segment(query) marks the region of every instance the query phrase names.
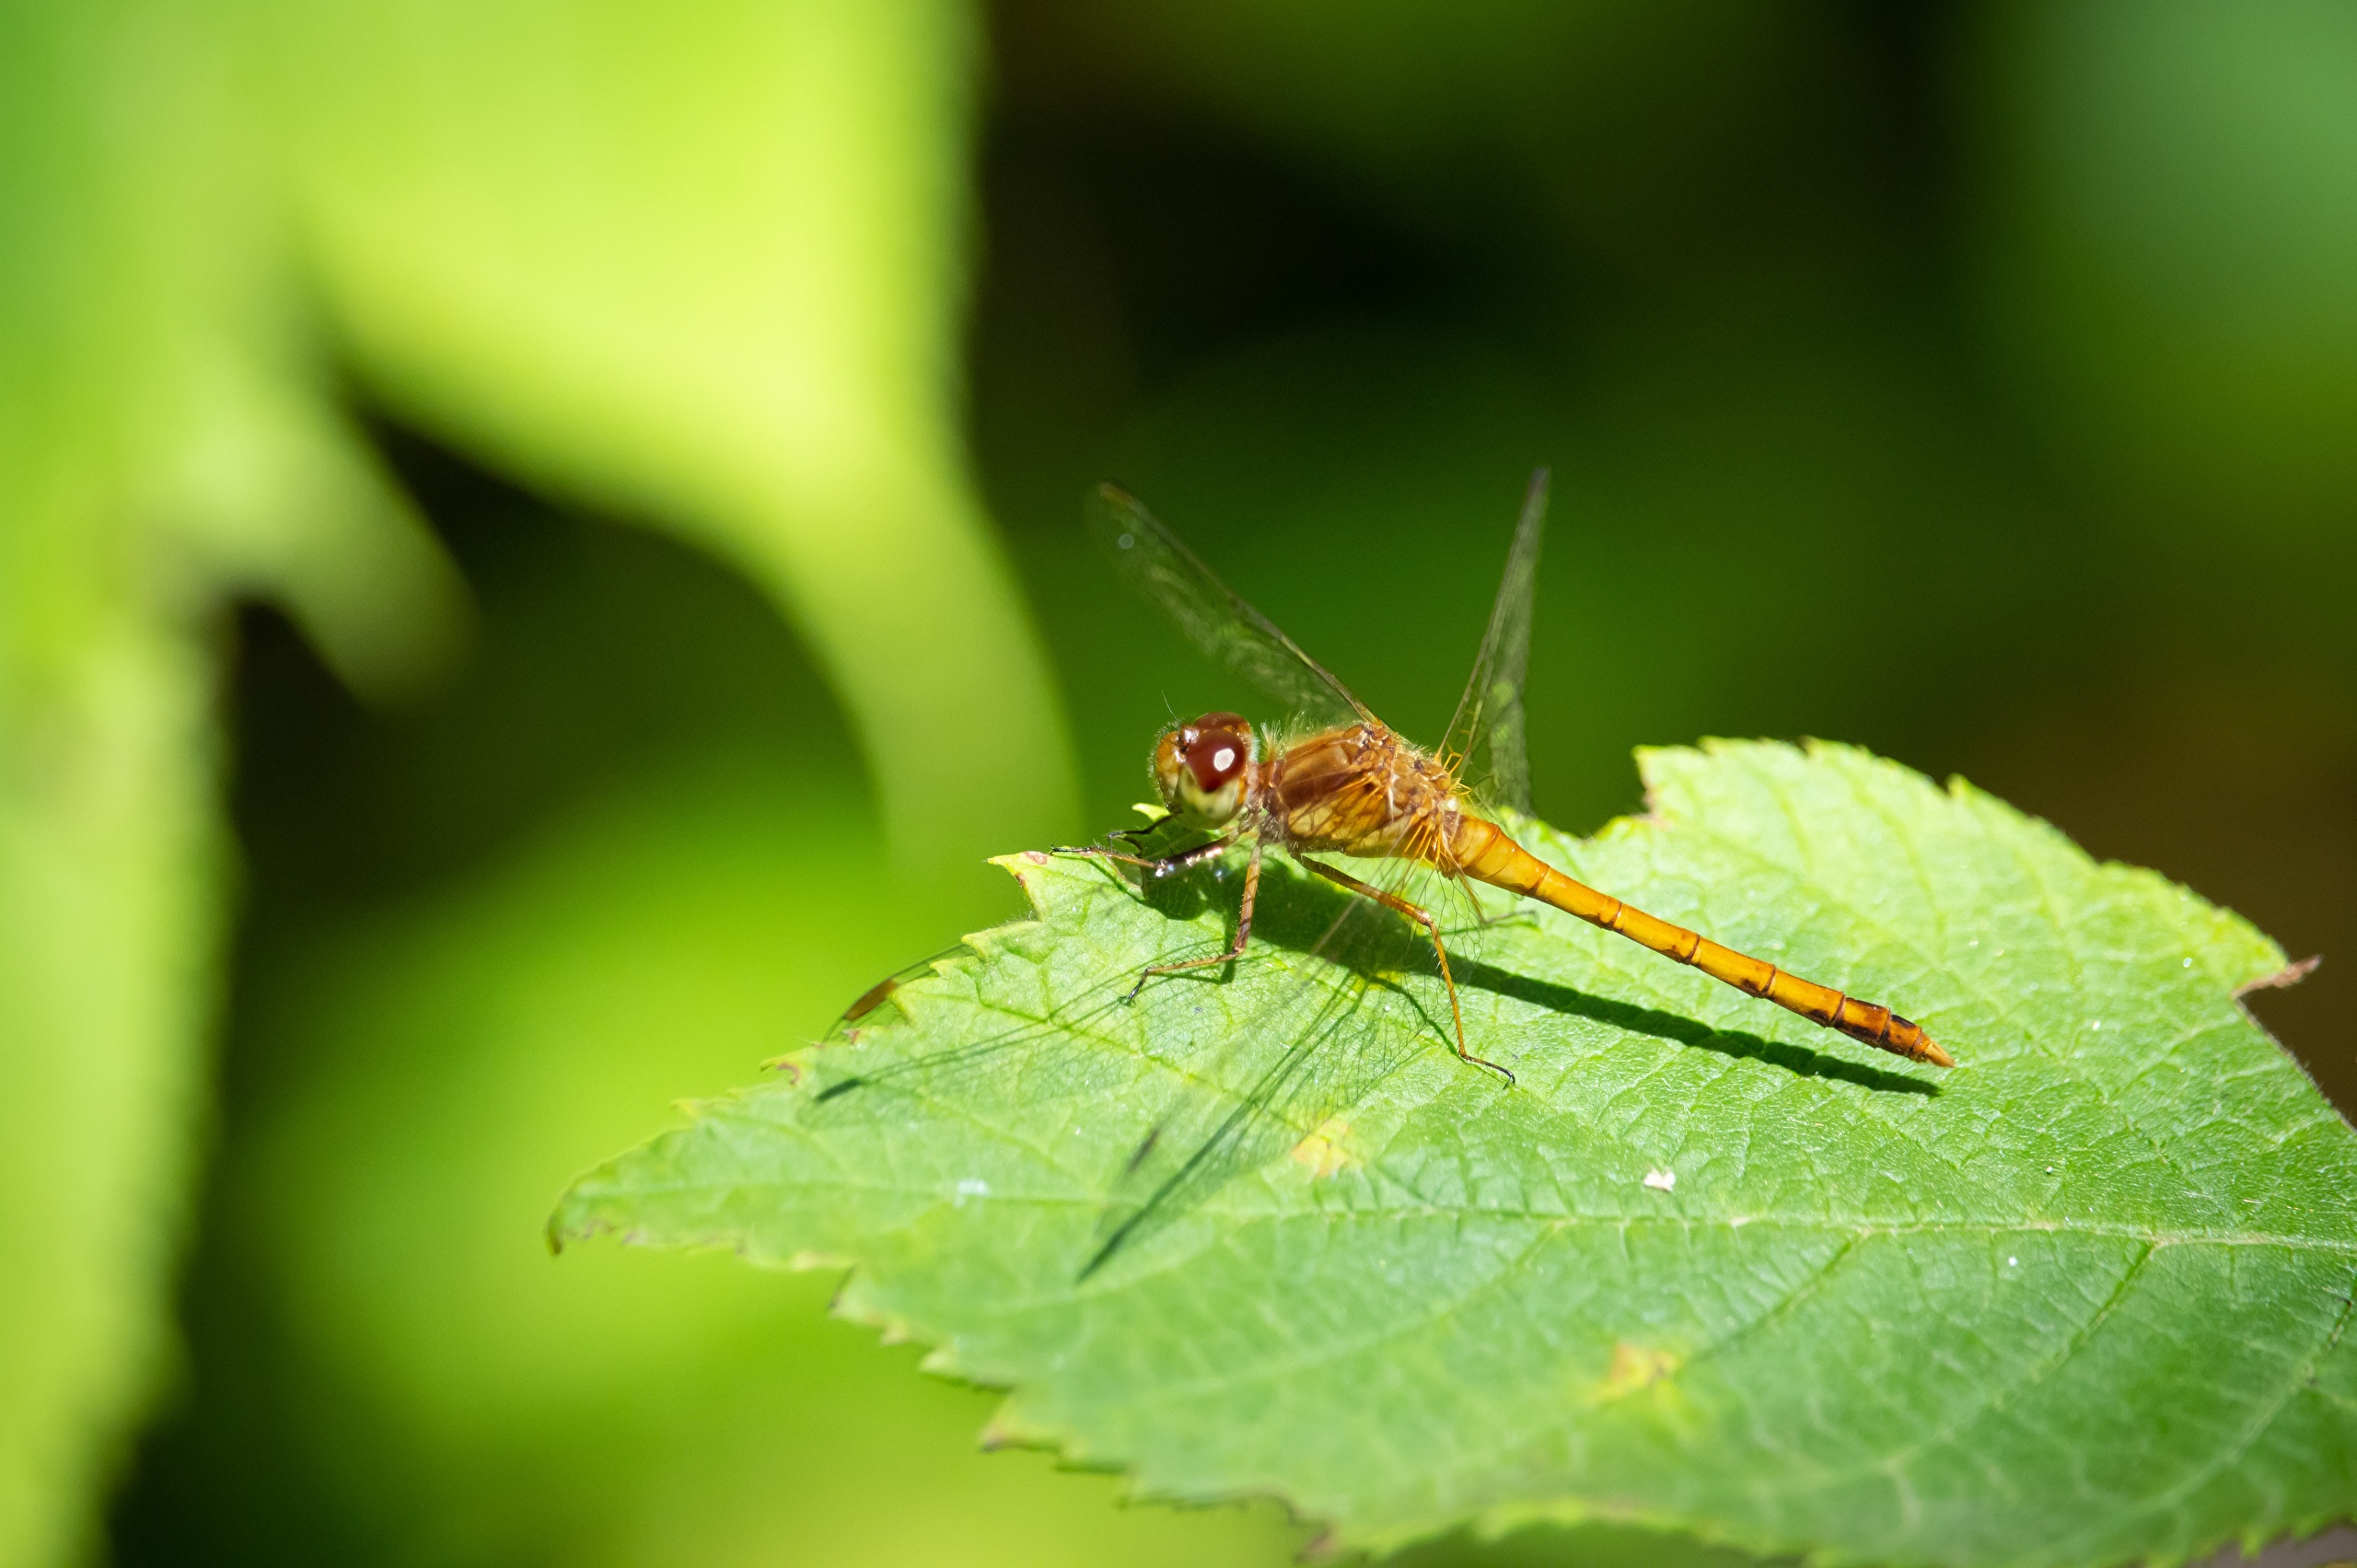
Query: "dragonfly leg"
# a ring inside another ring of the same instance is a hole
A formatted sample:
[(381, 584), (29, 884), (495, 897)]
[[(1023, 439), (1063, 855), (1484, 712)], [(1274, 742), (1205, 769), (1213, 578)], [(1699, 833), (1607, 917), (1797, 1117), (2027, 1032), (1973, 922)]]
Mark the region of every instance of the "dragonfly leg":
[[(1250, 855), (1241, 896), (1237, 931), (1233, 942), (1225, 951), (1205, 957), (1145, 967), (1122, 1001), (1132, 1002), (1151, 977), (1229, 963), (1240, 958), (1248, 943), (1260, 871), (1262, 843), (1256, 838)], [(1215, 847), (1223, 849), (1234, 842), (1232, 837)], [(1198, 851), (1189, 854), (1199, 857), (1205, 852)]]
[(1436, 918), (1428, 911), (1399, 896), (1376, 888), (1336, 868), (1298, 854), (1295, 858), (1313, 872), (1400, 913), (1422, 927), (1433, 945), (1451, 1005), (1456, 1052), (1463, 1062), (1498, 1073), (1510, 1086), (1515, 1081), (1513, 1072), (1502, 1065), (1470, 1054), (1465, 1041), (1460, 1004)]
[(1051, 853), (1105, 860), (1145, 868), (1156, 877), (1176, 874), (1223, 854), (1237, 842), (1237, 833), (1231, 831), (1204, 845), (1172, 855), (1158, 858), (1141, 856), (1097, 846), (1059, 846)]

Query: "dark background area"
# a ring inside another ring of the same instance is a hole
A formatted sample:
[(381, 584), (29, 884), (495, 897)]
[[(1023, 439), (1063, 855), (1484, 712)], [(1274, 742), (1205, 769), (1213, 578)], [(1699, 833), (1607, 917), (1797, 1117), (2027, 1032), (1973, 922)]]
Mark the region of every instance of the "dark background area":
[[(2202, 311), (2203, 289), (2247, 285), (2233, 248), (2294, 245), (2300, 225), (2170, 174), (2196, 155), (2136, 137), (2138, 82), (2101, 64), (2138, 15), (1853, 6), (1517, 8), (1471, 29), (1403, 7), (1108, 15), (1047, 0), (1009, 0), (992, 14), (966, 387), (973, 464), (1063, 680), (1092, 831), (1120, 824), (1165, 713), (1235, 698), (1080, 548), (1077, 497), (1105, 476), (1132, 486), (1236, 584), (1411, 736), (1437, 731), (1470, 657), (1527, 469), (1552, 464), (1558, 502), (1542, 574), (1530, 700), (1538, 810), (1583, 832), (1640, 805), (1631, 749), (1713, 735), (1837, 738), (1996, 793), (2105, 856), (2155, 867), (2326, 964), (2252, 1005), (2344, 1109), (2357, 1102), (2347, 955), (2357, 948), (2357, 660), (2345, 426), (2357, 371), (2315, 371), (2305, 424), (2272, 401), (2298, 368), (2299, 312), (2343, 308), (2357, 290)], [(478, 889), (564, 823), (650, 779), (712, 767), (853, 858), (873, 839), (847, 725), (789, 629), (722, 567), (617, 520), (550, 506), (414, 436), (385, 428), (381, 445), (463, 569), (482, 611), (476, 647), (450, 686), (404, 712), (358, 707), (272, 611), (241, 617), (233, 691), (235, 809), (246, 875), (215, 1157), (184, 1302), (190, 1354), (179, 1396), (141, 1448), (112, 1515), (112, 1550), (125, 1562), (619, 1559), (595, 1479), (639, 1450), (514, 1437), (441, 1461), (393, 1395), (342, 1382), (287, 1317), (275, 1127), (367, 1042), (304, 1028), (327, 950)], [(908, 1373), (854, 1331), (826, 1324), (779, 1364), (790, 1419), (830, 1440)], [(943, 1452), (835, 1500), (873, 1513), (970, 1459), (950, 1452), (988, 1405), (950, 1390), (906, 1419), (937, 1426)], [(2072, 180), (2169, 184), (2179, 206), (2155, 227), (2078, 204)], [(919, 899), (877, 934), (878, 970), (958, 935)], [(2205, 45), (2176, 11), (2140, 47), (2157, 96)], [(976, 759), (974, 788), (1024, 789), (1021, 757)], [(828, 1382), (808, 1368), (863, 1357), (875, 1382)], [(2210, 244), (2226, 285), (2171, 272)], [(2300, 201), (2309, 146), (2270, 190)], [(779, 1287), (813, 1318), (822, 1287)], [(777, 1021), (782, 1044), (824, 1019)]]

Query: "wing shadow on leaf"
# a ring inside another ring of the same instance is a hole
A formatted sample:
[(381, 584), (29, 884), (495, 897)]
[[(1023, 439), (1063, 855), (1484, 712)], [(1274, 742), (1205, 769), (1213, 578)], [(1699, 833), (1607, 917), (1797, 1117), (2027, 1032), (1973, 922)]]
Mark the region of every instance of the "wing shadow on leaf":
[[(1248, 1011), (1185, 1056), (1150, 1046), (1170, 1072), (1170, 1091), (1114, 1186), (1080, 1277), (1086, 1279), (1242, 1175), (1281, 1160), (1445, 1038), (1446, 1024), (1407, 980), (1433, 970), (1429, 948), (1410, 924), (1272, 856), (1263, 871), (1250, 950), (1235, 965), (1155, 979), (1140, 1004), (1164, 1018), (1200, 1014), (1221, 993), (1236, 995)], [(1416, 1197), (1412, 1185), (1371, 1160), (1356, 1162), (1363, 1177)]]
[[(1005, 1007), (1004, 1023), (959, 1044), (908, 1054), (903, 1048), (917, 1038), (906, 1017), (831, 1031), (795, 1076), (809, 1086), (801, 1114), (834, 1121), (866, 1118), (879, 1111), (897, 1116), (889, 1102), (903, 1096), (946, 1105), (966, 1101), (981, 1092), (1059, 1098), (1085, 1095), (1099, 1037), (1119, 1017), (1121, 993), (1134, 969), (1127, 963), (1106, 968), (1096, 980), (1034, 1016)], [(861, 1055), (847, 1062), (843, 1048), (853, 1046)], [(1070, 1048), (1074, 1037), (1088, 1043), (1077, 1051)]]

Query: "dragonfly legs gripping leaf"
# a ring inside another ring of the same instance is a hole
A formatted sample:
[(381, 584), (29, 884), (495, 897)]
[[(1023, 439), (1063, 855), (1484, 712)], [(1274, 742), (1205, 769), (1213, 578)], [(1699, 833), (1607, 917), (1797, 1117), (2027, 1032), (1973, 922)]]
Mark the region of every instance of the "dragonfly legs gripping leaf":
[[(1147, 981), (1155, 976), (1227, 964), (1239, 959), (1248, 945), (1260, 874), (1262, 844), (1257, 837), (1253, 842), (1241, 896), (1236, 935), (1228, 948), (1221, 953), (1145, 967), (1123, 1000), (1132, 1003), (1142, 991)], [(1206, 857), (1203, 851), (1195, 851), (1173, 859), (1190, 865)], [(1234, 842), (1231, 838), (1215, 847), (1225, 849)], [(1172, 864), (1158, 862), (1156, 875), (1162, 874), (1159, 866)]]
[(1515, 1082), (1514, 1074), (1504, 1066), (1471, 1054), (1466, 1046), (1459, 999), (1437, 920), (1430, 912), (1397, 895), (1374, 887), (1338, 869), (1304, 855), (1295, 854), (1300, 864), (1314, 873), (1405, 916), (1422, 927), (1432, 943), (1451, 1005), (1457, 1055), (1469, 1064), (1486, 1068), (1499, 1074), (1509, 1086)]
[[(1516, 1080), (1510, 1068), (1472, 1054), (1466, 1045), (1460, 1001), (1437, 918), (1422, 907), (1310, 857), (1296, 853), (1297, 863), (1317, 875), (1406, 917), (1422, 929), (1433, 947), (1451, 1005), (1455, 1051), (1462, 1062), (1494, 1072), (1511, 1086)], [(1263, 844), (1256, 836), (1248, 865), (1235, 937), (1221, 953), (1144, 967), (1122, 1001), (1132, 1003), (1149, 980), (1156, 976), (1227, 964), (1239, 959), (1248, 946), (1260, 880)], [(1095, 846), (1065, 848), (1056, 852), (1139, 866), (1157, 878), (1182, 871), (1214, 857), (1235, 845), (1238, 836), (1231, 833), (1194, 849), (1157, 860)]]
[[(1239, 959), (1248, 945), (1260, 874), (1261, 843), (1256, 837), (1248, 861), (1235, 937), (1224, 952), (1185, 960), (1145, 966), (1122, 1001), (1132, 1003), (1149, 980), (1155, 976), (1226, 964)], [(1235, 845), (1239, 835), (1230, 832), (1207, 844), (1158, 860), (1097, 847), (1076, 847), (1057, 852), (1140, 866), (1156, 878), (1178, 873), (1217, 856)]]
[[(1106, 836), (1135, 848), (1160, 828), (1161, 819), (1144, 826), (1112, 830)], [(1060, 849), (1055, 853), (1087, 854), (1093, 852), (1084, 849)]]
[[(1237, 834), (1229, 831), (1210, 842), (1178, 854), (1160, 858), (1140, 855), (1097, 846), (1058, 846), (1051, 853), (1079, 857), (1092, 858), (1138, 866), (1146, 870), (1157, 878), (1178, 873), (1222, 854), (1237, 842)], [(1110, 836), (1126, 839), (1129, 832), (1118, 832)]]

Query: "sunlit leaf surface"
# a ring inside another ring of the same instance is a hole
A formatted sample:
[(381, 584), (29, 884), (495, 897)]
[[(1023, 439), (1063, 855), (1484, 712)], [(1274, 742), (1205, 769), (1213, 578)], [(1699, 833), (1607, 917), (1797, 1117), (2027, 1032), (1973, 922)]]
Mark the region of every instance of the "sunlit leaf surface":
[[(1119, 976), (1149, 959), (1220, 942), (1234, 894), (1217, 880), (1140, 896), (1083, 860), (1015, 857), (1039, 919), (990, 933), (858, 1028), (581, 1181), (555, 1217), (558, 1234), (733, 1247), (763, 1263), (851, 1262), (843, 1310), (935, 1345), (938, 1370), (1013, 1389), (998, 1433), (1136, 1472), (1145, 1494), (1185, 1499), (1273, 1492), (1353, 1543), (1387, 1545), (1457, 1524), (1605, 1516), (1844, 1561), (2055, 1564), (2161, 1560), (2318, 1524), (2357, 1504), (2357, 1352), (2347, 1336), (2357, 1260), (2357, 1137), (2234, 998), (2284, 960), (2250, 925), (2148, 872), (2101, 865), (2001, 803), (1843, 749), (1723, 745), (1645, 754), (1655, 811), (1580, 842), (1532, 826), (1531, 846), (1601, 887), (1917, 1016), (1960, 1061), (1946, 1074), (1883, 1058), (1572, 921), (1545, 914), (1466, 937), (1470, 1045), (1516, 1069), (1517, 1087), (1455, 1063), (1434, 1038), (1401, 1051), (1387, 996), (1428, 1003), (1429, 976), (1336, 971), (1300, 949), (1327, 896), (1282, 877), (1271, 891), (1272, 941), (1224, 982), (1162, 981), (1123, 1010)], [(1298, 975), (1362, 1006), (1321, 1048), (1372, 1056), (1294, 1108), (1283, 1134), (1231, 1144), (1184, 1202), (1084, 1278), (1149, 1129), (1196, 1126), (1255, 1078), (1254, 1024)]]

